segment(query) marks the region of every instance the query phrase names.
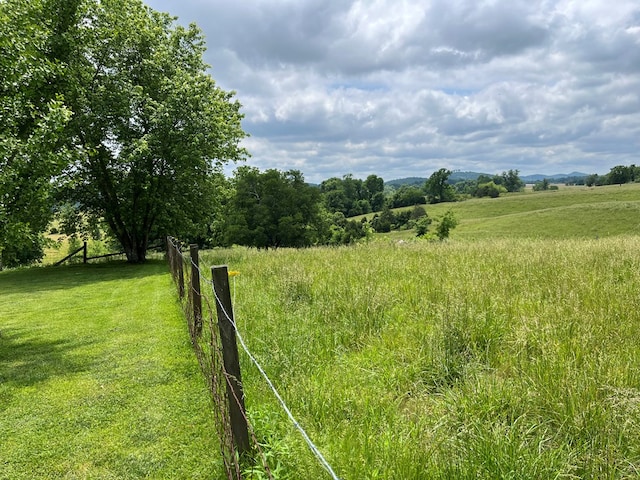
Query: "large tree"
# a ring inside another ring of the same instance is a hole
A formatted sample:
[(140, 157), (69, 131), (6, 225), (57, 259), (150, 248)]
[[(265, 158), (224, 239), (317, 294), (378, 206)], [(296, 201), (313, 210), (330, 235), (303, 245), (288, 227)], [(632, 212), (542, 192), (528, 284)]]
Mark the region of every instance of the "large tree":
[(71, 52), (69, 63), (70, 73), (66, 94), (73, 116), (69, 124), (68, 133), (77, 155), (61, 177), (61, 198), (76, 206), (78, 213), (84, 217), (103, 220), (108, 230), (121, 244), (130, 262), (144, 261), (149, 241), (169, 233), (185, 237), (201, 236), (211, 222), (212, 200), (215, 194), (213, 175), (226, 162), (241, 159), (246, 153), (238, 144), (244, 136), (240, 123), (239, 103), (233, 100), (233, 94), (220, 89), (206, 71), (208, 67), (203, 61), (204, 43), (202, 34), (195, 25), (185, 28), (175, 25), (171, 16), (148, 9), (140, 0), (91, 0), (86, 2), (68, 47)]
[(633, 175), (633, 166), (631, 167), (626, 166), (622, 165), (618, 165), (611, 168), (608, 175), (608, 179), (610, 184), (617, 184), (621, 185), (628, 182), (632, 181)]
[(372, 174), (365, 179), (364, 183), (368, 196), (368, 200), (372, 211), (378, 211), (382, 210), (384, 203), (385, 198), (384, 195), (384, 180), (376, 175)]
[(504, 186), (508, 192), (518, 192), (523, 190), (525, 185), (519, 176), (519, 170), (510, 169), (509, 171), (503, 171), (501, 177), (502, 181), (500, 183), (495, 182)]
[(414, 185), (402, 185), (399, 189), (394, 192), (392, 199), (392, 204), (393, 208), (397, 208), (417, 205), (426, 203), (424, 190)]
[(60, 38), (66, 33), (69, 22), (74, 16), (75, 2), (71, 0), (6, 0), (0, 2), (0, 267), (26, 264), (39, 260), (43, 255), (45, 240), (43, 234), (52, 218), (51, 179), (60, 173), (67, 159), (62, 130), (72, 114), (65, 105), (60, 89), (63, 77), (66, 52), (60, 48)]
[(455, 199), (455, 192), (452, 186), (447, 182), (452, 172), (446, 168), (442, 168), (433, 173), (425, 183), (425, 190), (429, 203), (436, 203), (452, 201)]
[(323, 228), (320, 207), (320, 193), (318, 189), (305, 183), (302, 174), (295, 170), (284, 172), (272, 169), (261, 172), (254, 167), (243, 166), (237, 169), (233, 181), (235, 191), (230, 202), (227, 217), (227, 242), (261, 248), (296, 247), (307, 247), (317, 242)]
[(320, 188), (324, 205), (330, 213), (341, 212), (348, 217), (369, 213), (373, 210), (380, 210), (384, 203), (384, 183), (383, 179), (374, 175), (369, 175), (365, 181), (354, 178), (352, 174), (346, 174), (342, 178), (334, 177), (330, 178), (324, 181), (320, 184)]
[[(243, 137), (239, 107), (232, 94), (219, 89), (207, 72), (208, 66), (203, 62), (204, 42), (201, 32), (193, 25), (188, 28), (176, 26), (172, 17), (146, 8), (140, 0), (0, 0), (0, 232), (0, 265), (26, 263), (42, 256), (43, 235), (56, 205), (67, 203), (84, 222), (69, 222), (75, 225), (102, 223), (107, 232), (119, 241), (131, 262), (144, 261), (149, 241), (169, 233), (185, 237), (202, 237), (211, 220), (217, 175), (224, 163), (243, 158), (247, 153), (238, 145)], [(50, 197), (54, 186), (58, 191), (57, 202)]]

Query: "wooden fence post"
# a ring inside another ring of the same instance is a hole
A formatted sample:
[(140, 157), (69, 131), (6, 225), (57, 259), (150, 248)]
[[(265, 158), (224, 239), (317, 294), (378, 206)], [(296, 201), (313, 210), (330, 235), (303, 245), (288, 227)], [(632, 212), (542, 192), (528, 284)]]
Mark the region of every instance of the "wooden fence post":
[(87, 243), (85, 240), (83, 243), (83, 263), (86, 264), (87, 262)]
[(167, 253), (169, 266), (172, 276), (173, 280), (176, 281), (177, 277), (175, 258), (176, 254), (174, 245), (172, 237), (168, 236), (167, 239)]
[(249, 451), (249, 437), (245, 409), (244, 399), (236, 338), (235, 323), (233, 319), (233, 314), (227, 266), (215, 266), (211, 269), (220, 335), (223, 352), (223, 361), (227, 379), (227, 391), (229, 399), (229, 405), (231, 424), (234, 441), (239, 455)]
[(175, 253), (174, 257), (176, 268), (177, 275), (178, 293), (180, 299), (184, 298), (185, 290), (184, 272), (182, 255), (181, 254), (180, 246), (176, 244), (175, 249)]
[(191, 244), (190, 248), (191, 268), (190, 287), (189, 291), (191, 296), (193, 308), (194, 322), (194, 331), (197, 336), (201, 335), (202, 331), (202, 306), (200, 282), (199, 255), (198, 246), (195, 244)]
[(171, 273), (173, 273), (172, 269), (172, 265), (171, 244), (171, 237), (167, 236), (165, 240), (166, 250), (166, 259), (169, 265), (169, 266)]

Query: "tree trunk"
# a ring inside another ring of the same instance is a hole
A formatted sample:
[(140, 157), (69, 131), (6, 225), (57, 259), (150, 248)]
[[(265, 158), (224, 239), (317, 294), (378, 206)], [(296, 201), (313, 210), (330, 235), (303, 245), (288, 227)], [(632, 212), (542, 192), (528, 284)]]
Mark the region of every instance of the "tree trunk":
[(142, 263), (146, 261), (147, 242), (145, 241), (140, 241), (136, 247), (138, 263)]
[(144, 240), (140, 240), (136, 238), (131, 238), (126, 234), (120, 241), (124, 251), (127, 258), (127, 263), (142, 263), (146, 261), (147, 242)]

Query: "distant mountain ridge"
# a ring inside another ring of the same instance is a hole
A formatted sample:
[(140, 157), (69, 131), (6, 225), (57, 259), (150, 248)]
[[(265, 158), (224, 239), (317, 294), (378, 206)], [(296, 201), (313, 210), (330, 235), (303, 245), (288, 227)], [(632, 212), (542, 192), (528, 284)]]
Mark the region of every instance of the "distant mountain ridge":
[(573, 172), (568, 174), (558, 174), (552, 175), (536, 174), (524, 176), (519, 176), (523, 181), (527, 183), (533, 183), (537, 181), (541, 181), (545, 179), (558, 181), (559, 180), (569, 179), (584, 178), (590, 175), (589, 174), (578, 172)]
[[(549, 175), (543, 174), (521, 175), (521, 180), (526, 183), (533, 183), (547, 179), (551, 181), (560, 182), (571, 180), (583, 179), (589, 175), (581, 172), (572, 172), (567, 174), (557, 174)], [(493, 177), (494, 174), (483, 173), (466, 171), (466, 172), (455, 171), (449, 177), (450, 183), (454, 183), (466, 180), (475, 180), (482, 175)], [(403, 185), (417, 185), (422, 186), (427, 179), (422, 177), (406, 177), (385, 182), (385, 185), (398, 188)]]

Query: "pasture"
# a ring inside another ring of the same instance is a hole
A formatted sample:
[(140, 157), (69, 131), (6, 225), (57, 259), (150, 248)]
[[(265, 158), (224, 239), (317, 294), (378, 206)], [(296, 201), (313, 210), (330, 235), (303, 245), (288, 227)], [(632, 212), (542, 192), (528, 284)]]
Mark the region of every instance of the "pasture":
[(35, 479), (214, 478), (219, 469), (218, 442), (211, 434), (214, 429), (207, 392), (189, 342), (187, 330), (164, 262), (153, 262), (139, 267), (116, 262), (108, 264), (37, 268), (0, 272), (0, 480)]
[[(241, 273), (231, 281), (237, 327), (289, 407), (341, 479), (461, 479), (636, 478), (640, 473), (640, 290), (639, 185), (617, 187), (571, 188), (426, 207), (433, 218), (452, 208), (461, 223), (443, 244), (412, 240), (410, 232), (397, 232), (354, 247), (262, 251), (234, 248), (201, 252), (201, 266), (224, 264)], [(153, 263), (136, 267), (117, 264), (19, 270), (0, 273), (0, 478), (218, 478), (217, 447), (206, 395), (164, 264)], [(286, 416), (255, 367), (241, 354), (247, 409), (274, 475), (278, 479), (329, 478)], [(263, 473), (247, 473), (246, 478), (265, 478)]]
[[(242, 275), (235, 277), (236, 316), (239, 329), (305, 428), (342, 479), (503, 478), (636, 478), (640, 467), (640, 345), (637, 334), (640, 323), (640, 239), (634, 235), (598, 239), (516, 239), (397, 244), (383, 241), (352, 248), (262, 252), (241, 249), (216, 252), (204, 261), (229, 264)], [(252, 366), (247, 361), (243, 376), (248, 407), (259, 433), (282, 469), (282, 478), (326, 478)]]
[[(436, 219), (450, 209), (460, 221), (459, 225), (452, 233), (452, 238), (463, 240), (474, 240), (500, 238), (530, 238), (551, 239), (582, 238), (586, 239), (625, 234), (640, 235), (640, 184), (613, 185), (591, 188), (581, 186), (563, 187), (554, 191), (533, 192), (529, 189), (523, 193), (510, 194), (494, 199), (485, 198), (468, 200), (455, 203), (445, 203), (425, 206), (429, 216)], [(392, 239), (412, 238), (413, 231), (401, 231), (388, 234)]]

